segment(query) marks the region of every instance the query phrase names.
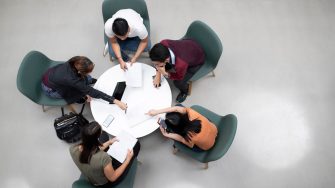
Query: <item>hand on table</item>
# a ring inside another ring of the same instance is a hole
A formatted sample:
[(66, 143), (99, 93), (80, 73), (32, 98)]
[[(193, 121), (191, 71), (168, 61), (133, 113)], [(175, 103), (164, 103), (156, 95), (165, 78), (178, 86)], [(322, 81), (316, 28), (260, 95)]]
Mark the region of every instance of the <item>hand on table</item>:
[(126, 110), (128, 108), (127, 104), (120, 101), (116, 99), (115, 98), (114, 103), (123, 110)]
[(128, 68), (125, 62), (124, 61), (120, 61), (120, 66), (123, 71), (126, 71)]
[(153, 84), (155, 88), (159, 87), (160, 85), (160, 81), (161, 81), (159, 77), (157, 76), (155, 76), (153, 80)]
[(158, 114), (156, 110), (152, 109), (150, 110), (146, 113), (145, 114), (147, 115), (154, 116)]

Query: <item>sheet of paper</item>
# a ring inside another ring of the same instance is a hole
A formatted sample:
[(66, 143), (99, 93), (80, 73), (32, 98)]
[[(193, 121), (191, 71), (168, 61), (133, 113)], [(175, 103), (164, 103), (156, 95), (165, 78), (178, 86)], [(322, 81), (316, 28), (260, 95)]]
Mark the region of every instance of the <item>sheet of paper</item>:
[(117, 138), (120, 141), (115, 142), (112, 144), (107, 152), (107, 153), (115, 159), (122, 163), (125, 161), (127, 154), (128, 149), (133, 149), (133, 148), (137, 141), (137, 139), (125, 131), (121, 131)]
[(130, 64), (127, 64), (128, 69), (129, 70), (125, 71), (126, 85), (132, 87), (142, 87), (142, 64), (140, 63), (135, 63), (131, 66)]

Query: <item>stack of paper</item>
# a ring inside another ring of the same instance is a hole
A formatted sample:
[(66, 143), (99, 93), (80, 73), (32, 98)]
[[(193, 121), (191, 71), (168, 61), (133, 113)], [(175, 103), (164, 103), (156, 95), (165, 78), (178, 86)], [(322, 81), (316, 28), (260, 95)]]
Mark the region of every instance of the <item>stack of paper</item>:
[(115, 159), (122, 163), (124, 162), (127, 156), (128, 149), (132, 150), (137, 141), (137, 139), (127, 132), (125, 131), (121, 131), (119, 135), (118, 135), (115, 137), (119, 140), (112, 144), (107, 152), (107, 153)]
[(128, 69), (125, 73), (126, 85), (132, 87), (142, 87), (142, 64), (140, 63), (134, 63), (132, 66), (128, 65), (127, 64)]

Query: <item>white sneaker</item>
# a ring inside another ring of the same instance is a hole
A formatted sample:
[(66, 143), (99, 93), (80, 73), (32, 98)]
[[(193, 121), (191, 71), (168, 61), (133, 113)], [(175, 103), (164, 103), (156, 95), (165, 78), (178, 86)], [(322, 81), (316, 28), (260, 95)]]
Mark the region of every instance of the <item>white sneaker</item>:
[(104, 58), (107, 54), (108, 52), (108, 43), (106, 43), (103, 53)]

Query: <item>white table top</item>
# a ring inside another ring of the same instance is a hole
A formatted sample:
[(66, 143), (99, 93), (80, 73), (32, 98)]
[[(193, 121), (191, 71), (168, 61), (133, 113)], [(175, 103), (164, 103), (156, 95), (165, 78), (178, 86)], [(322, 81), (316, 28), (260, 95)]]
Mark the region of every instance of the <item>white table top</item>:
[[(92, 99), (91, 104), (91, 109), (94, 119), (101, 125), (110, 113), (115, 118), (111, 124), (107, 128), (102, 126), (103, 130), (114, 136), (119, 134), (121, 130), (125, 130), (137, 138), (142, 137), (151, 133), (159, 127), (157, 123), (158, 118), (164, 116), (164, 113), (158, 116), (152, 117), (144, 114), (151, 109), (165, 108), (171, 106), (172, 98), (171, 90), (167, 81), (163, 76), (162, 79), (161, 87), (157, 88), (153, 87), (153, 80), (152, 76), (156, 74), (156, 70), (151, 66), (141, 63), (142, 67), (142, 87), (136, 88), (127, 86), (123, 95), (121, 101), (127, 103), (128, 106), (127, 113), (114, 104), (109, 104), (108, 102), (101, 99)], [(94, 87), (95, 88), (109, 95), (113, 94), (117, 82), (125, 81), (125, 74), (118, 64), (103, 73), (98, 79)]]

